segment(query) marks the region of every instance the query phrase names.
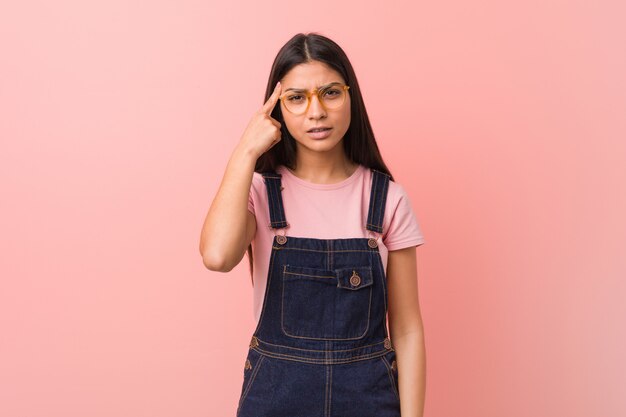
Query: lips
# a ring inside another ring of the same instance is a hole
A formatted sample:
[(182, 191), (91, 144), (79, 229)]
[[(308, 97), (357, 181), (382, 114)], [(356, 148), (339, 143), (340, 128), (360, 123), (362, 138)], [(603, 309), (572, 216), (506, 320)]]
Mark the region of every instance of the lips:
[(332, 128), (331, 128), (319, 131), (308, 131), (307, 134), (310, 138), (317, 140), (320, 140), (325, 139), (331, 136), (332, 134)]
[(320, 127), (316, 127), (309, 130), (306, 132), (312, 132), (323, 131), (331, 129), (330, 127), (324, 126), (318, 126)]

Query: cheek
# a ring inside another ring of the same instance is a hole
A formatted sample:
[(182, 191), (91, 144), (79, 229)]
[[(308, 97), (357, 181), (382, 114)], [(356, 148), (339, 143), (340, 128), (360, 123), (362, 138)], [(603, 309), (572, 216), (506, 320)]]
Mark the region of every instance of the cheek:
[(283, 115), (283, 127), (285, 127), (292, 137), (297, 138), (304, 136), (305, 132), (301, 122), (293, 117), (287, 115)]

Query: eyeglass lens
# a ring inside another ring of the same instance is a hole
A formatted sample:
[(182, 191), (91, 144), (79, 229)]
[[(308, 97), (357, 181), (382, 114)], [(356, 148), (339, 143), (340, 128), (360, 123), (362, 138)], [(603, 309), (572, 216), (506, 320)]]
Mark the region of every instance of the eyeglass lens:
[[(346, 94), (345, 89), (341, 86), (331, 86), (318, 91), (318, 97), (324, 106), (328, 109), (335, 109), (341, 106), (345, 100)], [(288, 110), (296, 114), (301, 114), (307, 109), (308, 99), (306, 93), (294, 92), (289, 92), (285, 96), (283, 101)]]

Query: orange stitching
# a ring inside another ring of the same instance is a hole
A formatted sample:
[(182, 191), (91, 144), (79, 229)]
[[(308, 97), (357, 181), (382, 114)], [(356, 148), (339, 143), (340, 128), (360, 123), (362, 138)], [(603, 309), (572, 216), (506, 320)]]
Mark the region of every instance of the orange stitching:
[(272, 252), (269, 268), (269, 273), (266, 285), (264, 296), (264, 300), (261, 313), (255, 330), (252, 335), (258, 334), (259, 329), (266, 310), (266, 304), (269, 297), (266, 297), (269, 293), (270, 286), (273, 273), (272, 266), (277, 252), (273, 251)]
[[(330, 251), (323, 250), (307, 249), (303, 248), (285, 247), (272, 246), (272, 249), (279, 250), (295, 250), (299, 251), (318, 252), (323, 252), (325, 253)], [(370, 249), (372, 250), (361, 250), (357, 249), (347, 250), (335, 250), (331, 251), (332, 253), (353, 252), (379, 252), (377, 247), (375, 248)]]
[(392, 389), (398, 400), (400, 400), (398, 389), (396, 386), (395, 380), (393, 375), (392, 370), (385, 356), (381, 356), (381, 358), (387, 369), (388, 377), (389, 375), (391, 386), (392, 384)]
[(260, 356), (258, 361), (256, 365), (253, 370), (253, 372), (250, 378), (240, 399), (237, 411), (237, 415), (239, 412), (244, 400), (246, 397), (258, 373), (265, 358), (265, 356)]
[(306, 358), (295, 356), (266, 351), (258, 347), (254, 349), (266, 356), (271, 357), (282, 359), (289, 360), (306, 363), (312, 363), (324, 365), (341, 364), (349, 363), (375, 358), (384, 355), (389, 351), (380, 351), (362, 355), (354, 356), (350, 358), (346, 359), (337, 358), (335, 359), (326, 359)]
[[(264, 344), (284, 348), (291, 350), (299, 350), (313, 352), (326, 352), (326, 350), (319, 350), (299, 348), (284, 345), (274, 344), (257, 338), (258, 341)], [(346, 349), (334, 350), (331, 352), (348, 352), (365, 348), (366, 347), (374, 346), (384, 344), (384, 341), (380, 342), (374, 343), (365, 345), (350, 349)]]

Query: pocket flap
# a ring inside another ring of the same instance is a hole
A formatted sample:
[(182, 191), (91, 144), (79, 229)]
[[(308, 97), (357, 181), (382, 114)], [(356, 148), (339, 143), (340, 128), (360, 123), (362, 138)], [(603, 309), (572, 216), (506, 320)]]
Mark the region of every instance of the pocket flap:
[(346, 268), (336, 269), (335, 270), (338, 279), (337, 286), (345, 289), (356, 290), (373, 285), (373, 280), (372, 267), (368, 265), (366, 266), (359, 266)]

